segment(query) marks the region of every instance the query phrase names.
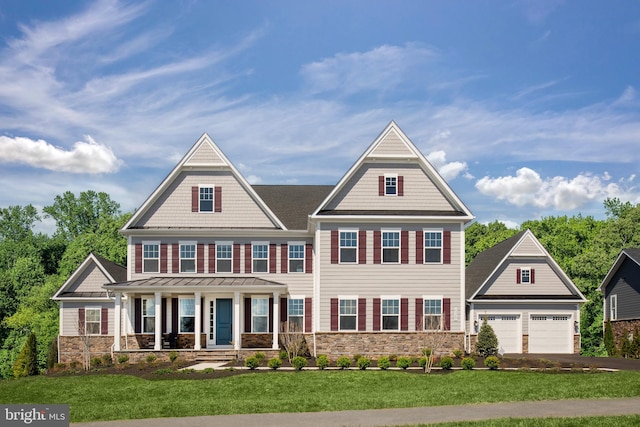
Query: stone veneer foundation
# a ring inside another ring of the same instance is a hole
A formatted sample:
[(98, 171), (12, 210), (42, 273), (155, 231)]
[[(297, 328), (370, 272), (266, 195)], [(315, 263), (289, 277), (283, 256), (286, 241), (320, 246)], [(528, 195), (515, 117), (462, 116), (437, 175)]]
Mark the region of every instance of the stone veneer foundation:
[(615, 344), (617, 349), (620, 350), (622, 345), (622, 340), (628, 338), (629, 334), (633, 334), (635, 336), (640, 333), (640, 319), (633, 320), (621, 320), (611, 321), (612, 330), (614, 335)]

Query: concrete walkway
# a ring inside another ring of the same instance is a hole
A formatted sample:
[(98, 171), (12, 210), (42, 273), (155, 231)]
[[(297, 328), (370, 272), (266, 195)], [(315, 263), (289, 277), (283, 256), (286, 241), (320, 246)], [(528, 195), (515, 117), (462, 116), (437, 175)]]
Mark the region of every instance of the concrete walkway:
[(318, 427), (359, 426), (391, 426), (424, 424), (457, 421), (468, 421), (501, 418), (578, 417), (585, 416), (640, 414), (640, 397), (613, 399), (586, 399), (499, 403), (410, 408), (330, 412), (284, 413), (233, 415), (207, 416), (180, 418), (169, 418), (81, 423), (71, 425), (79, 427), (205, 427), (214, 426), (237, 427), (253, 426), (266, 427), (295, 427), (303, 425)]

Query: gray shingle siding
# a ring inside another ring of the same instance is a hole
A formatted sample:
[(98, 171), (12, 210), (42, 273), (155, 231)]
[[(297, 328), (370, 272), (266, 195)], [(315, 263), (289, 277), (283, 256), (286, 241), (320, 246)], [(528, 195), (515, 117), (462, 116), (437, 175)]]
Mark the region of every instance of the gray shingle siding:
[[(617, 320), (621, 320), (640, 319), (640, 265), (631, 259), (626, 258), (620, 267), (613, 276), (605, 288), (605, 299), (606, 303), (605, 310), (605, 319), (609, 319), (610, 313), (610, 299), (611, 295), (617, 295)], [(640, 250), (636, 250), (638, 258), (640, 260)], [(626, 255), (630, 255), (629, 250), (625, 250)]]

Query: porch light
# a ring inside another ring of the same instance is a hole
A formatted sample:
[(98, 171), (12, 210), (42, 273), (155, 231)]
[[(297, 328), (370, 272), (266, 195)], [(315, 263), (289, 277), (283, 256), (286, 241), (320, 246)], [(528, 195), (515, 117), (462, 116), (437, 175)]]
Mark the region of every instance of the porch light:
[(579, 323), (578, 321), (574, 321), (574, 329), (575, 333), (579, 333)]
[(477, 320), (475, 320), (474, 323), (474, 329), (477, 334), (479, 326), (479, 325)]

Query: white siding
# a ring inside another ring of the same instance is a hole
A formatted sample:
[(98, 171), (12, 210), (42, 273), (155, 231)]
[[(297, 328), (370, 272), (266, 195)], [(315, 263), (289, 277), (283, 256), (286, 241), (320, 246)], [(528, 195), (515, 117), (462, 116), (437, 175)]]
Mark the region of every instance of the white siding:
[(383, 156), (388, 155), (405, 155), (409, 157), (415, 157), (415, 155), (407, 146), (404, 142), (395, 131), (396, 130), (391, 130), (378, 145), (369, 155), (369, 157)]
[(511, 256), (544, 256), (546, 255), (536, 243), (531, 236), (527, 235), (512, 252)]
[[(525, 259), (520, 260), (510, 260), (504, 263), (497, 276), (493, 281), (489, 283), (487, 290), (478, 294), (493, 295), (572, 295), (569, 289), (547, 262), (543, 260)], [(535, 283), (517, 284), (516, 281), (518, 268), (530, 268), (535, 269)]]

